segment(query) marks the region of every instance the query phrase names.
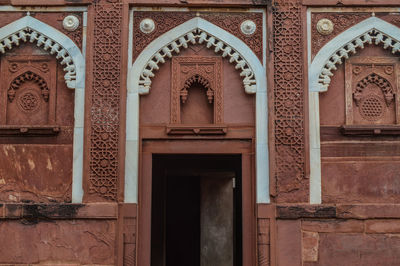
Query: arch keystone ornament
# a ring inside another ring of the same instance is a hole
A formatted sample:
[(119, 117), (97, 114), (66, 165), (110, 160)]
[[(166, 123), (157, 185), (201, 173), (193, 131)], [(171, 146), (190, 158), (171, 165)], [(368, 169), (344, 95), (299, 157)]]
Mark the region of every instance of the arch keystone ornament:
[(219, 27), (199, 17), (195, 17), (163, 34), (149, 44), (137, 58), (128, 72), (127, 122), (126, 137), (125, 190), (125, 203), (137, 203), (138, 160), (139, 154), (139, 96), (150, 93), (152, 79), (161, 65), (175, 54), (179, 54), (181, 50), (193, 44), (204, 44), (208, 49), (213, 49), (215, 53), (229, 60), (240, 72), (245, 92), (249, 94), (256, 94), (256, 159), (257, 203), (269, 203), (269, 192), (268, 133), (267, 96), (266, 69), (255, 54), (245, 43), (235, 36)]
[[(348, 60), (351, 55), (356, 54), (358, 49), (363, 49), (367, 44), (381, 45), (385, 49), (390, 49), (393, 54), (400, 52), (400, 28), (374, 16), (359, 23), (343, 32), (334, 38), (321, 48), (313, 60), (309, 62), (309, 131), (310, 139), (310, 203), (321, 203), (321, 163), (320, 140), (319, 100), (319, 92), (324, 92), (328, 90), (330, 83), (338, 64), (342, 64), (344, 60)], [(367, 106), (377, 106), (377, 99), (371, 99), (365, 102), (359, 102)], [(390, 92), (384, 91), (387, 103), (390, 101)], [(356, 91), (355, 100), (357, 101), (358, 95)], [(359, 70), (355, 69), (356, 73)]]
[[(63, 66), (65, 82), (68, 88), (75, 89), (74, 112), (73, 158), (72, 181), (72, 202), (77, 203), (82, 202), (83, 192), (82, 184), (83, 164), (83, 132), (84, 120), (85, 78), (85, 59), (78, 47), (70, 38), (58, 30), (43, 22), (30, 16), (28, 11), (28, 15), (0, 28), (0, 53), (4, 54), (21, 43), (34, 43), (57, 58), (59, 63)], [(45, 86), (42, 90), (43, 97), (46, 98), (47, 92)], [(33, 94), (23, 100), (27, 101), (33, 99)], [(44, 86), (42, 81), (38, 80), (40, 86)]]

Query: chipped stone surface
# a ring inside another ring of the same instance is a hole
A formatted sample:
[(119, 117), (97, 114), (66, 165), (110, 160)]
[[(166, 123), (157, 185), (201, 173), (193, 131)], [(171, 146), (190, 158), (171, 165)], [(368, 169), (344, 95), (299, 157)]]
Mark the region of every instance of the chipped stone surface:
[(346, 233), (353, 232), (362, 233), (364, 230), (364, 222), (359, 220), (344, 220), (324, 219), (318, 220), (302, 220), (302, 230), (316, 232), (327, 232)]
[(55, 265), (59, 264), (66, 265), (82, 265), (87, 264), (114, 265), (115, 229), (115, 222), (111, 221), (81, 220), (61, 221), (43, 222), (35, 224), (26, 224), (22, 221), (10, 221), (6, 223), (0, 223), (0, 242), (3, 247), (9, 247), (0, 249), (0, 265), (9, 263), (16, 264), (42, 264)]
[(318, 261), (318, 250), (319, 234), (316, 232), (302, 232), (302, 255), (303, 261), (314, 262)]
[(368, 234), (340, 234), (320, 233), (319, 252), (319, 256), (318, 263), (312, 265), (334, 266), (341, 265), (354, 265), (371, 266), (382, 265), (389, 266), (400, 265), (400, 235)]
[(28, 202), (32, 201), (49, 202), (66, 202), (70, 201), (71, 195), (72, 169), (72, 145), (36, 145), (14, 144), (2, 144), (0, 148), (0, 201), (5, 202)]

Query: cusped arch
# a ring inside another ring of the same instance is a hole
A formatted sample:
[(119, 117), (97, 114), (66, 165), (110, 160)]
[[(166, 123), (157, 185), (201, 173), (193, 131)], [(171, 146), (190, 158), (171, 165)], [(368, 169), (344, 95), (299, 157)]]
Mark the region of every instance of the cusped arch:
[(400, 28), (383, 20), (373, 16), (357, 24), (343, 32), (324, 45), (309, 65), (309, 133), (310, 139), (309, 143), (310, 151), (310, 203), (322, 203), (321, 186), (321, 161), (320, 138), (319, 101), (319, 92), (323, 92), (328, 90), (333, 72), (343, 60), (348, 58), (357, 52), (357, 49), (363, 49), (366, 44), (373, 44), (378, 45), (382, 44), (384, 49), (391, 49), (392, 53), (396, 53), (400, 52)]
[(209, 81), (201, 75), (199, 74), (194, 74), (185, 81), (182, 89), (187, 89), (192, 85), (195, 83), (198, 83), (205, 87), (206, 89), (210, 89), (213, 90), (213, 89)]
[(212, 48), (218, 54), (229, 59), (230, 63), (234, 64), (236, 69), (240, 70), (245, 92), (249, 94), (256, 94), (256, 165), (257, 203), (269, 203), (269, 167), (268, 144), (268, 119), (266, 69), (254, 53), (242, 40), (221, 28), (199, 17), (195, 17), (163, 34), (150, 43), (138, 56), (128, 72), (127, 85), (126, 146), (125, 177), (125, 202), (137, 203), (138, 166), (139, 152), (139, 95), (146, 94), (150, 92), (152, 78), (156, 75), (156, 71), (166, 60), (192, 44), (203, 44), (208, 48)]
[(15, 96), (15, 91), (24, 83), (28, 81), (32, 81), (38, 85), (41, 90), (42, 94), (43, 97), (45, 101), (48, 101), (49, 95), (49, 90), (47, 82), (39, 75), (31, 71), (24, 71), (23, 73), (14, 78), (10, 85), (10, 86), (7, 93), (9, 101), (12, 102)]
[(331, 78), (333, 75), (333, 71), (337, 69), (337, 65), (342, 63), (344, 59), (348, 59), (351, 55), (356, 53), (358, 49), (363, 49), (366, 44), (373, 44), (378, 45), (382, 44), (384, 49), (391, 49), (392, 53), (400, 52), (400, 29), (397, 27), (383, 20), (376, 17), (371, 17), (348, 29), (331, 40), (318, 52), (311, 64), (309, 72), (310, 91), (327, 91), (330, 84)]
[(0, 53), (4, 54), (22, 42), (36, 43), (37, 46), (56, 56), (56, 57), (64, 67), (65, 74), (64, 78), (68, 88), (74, 89), (77, 88), (83, 88), (85, 79), (84, 58), (81, 52), (74, 42), (64, 34), (56, 29), (28, 15), (1, 28), (0, 29)]
[(354, 94), (354, 98), (356, 102), (356, 106), (357, 105), (361, 99), (361, 95), (364, 89), (370, 84), (374, 84), (379, 87), (382, 93), (385, 98), (386, 103), (389, 107), (390, 103), (394, 100), (394, 95), (392, 86), (388, 80), (380, 75), (376, 73), (371, 73), (366, 76), (357, 82)]
[(133, 65), (130, 73), (128, 77), (128, 84), (132, 84), (128, 90), (138, 89), (139, 94), (148, 94), (151, 87), (151, 80), (155, 75), (155, 71), (159, 69), (160, 65), (165, 63), (166, 59), (170, 58), (175, 54), (179, 54), (182, 49), (186, 49), (190, 44), (204, 44), (207, 48), (211, 48), (223, 57), (227, 57), (230, 63), (235, 64), (235, 68), (240, 70), (240, 76), (242, 77), (244, 86), (246, 93), (255, 94), (259, 87), (263, 87), (263, 82), (260, 82), (261, 77), (257, 76), (256, 69), (264, 69), (257, 57), (248, 46), (239, 39), (231, 34), (211, 23), (201, 18), (196, 17), (178, 26), (156, 39), (146, 47), (145, 51), (140, 54)]

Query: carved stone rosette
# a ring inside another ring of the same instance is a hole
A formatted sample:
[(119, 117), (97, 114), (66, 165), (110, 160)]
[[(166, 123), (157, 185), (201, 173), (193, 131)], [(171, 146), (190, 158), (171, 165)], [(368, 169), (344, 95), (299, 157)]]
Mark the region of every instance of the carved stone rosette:
[(199, 57), (176, 57), (172, 58), (172, 70), (171, 103), (171, 124), (181, 124), (180, 109), (181, 102), (185, 103), (187, 97), (191, 93), (187, 90), (193, 82), (197, 82), (203, 85), (206, 90), (207, 88), (207, 96), (209, 103), (214, 103), (214, 124), (219, 124), (223, 123), (223, 100), (222, 77), (222, 61), (221, 57)]

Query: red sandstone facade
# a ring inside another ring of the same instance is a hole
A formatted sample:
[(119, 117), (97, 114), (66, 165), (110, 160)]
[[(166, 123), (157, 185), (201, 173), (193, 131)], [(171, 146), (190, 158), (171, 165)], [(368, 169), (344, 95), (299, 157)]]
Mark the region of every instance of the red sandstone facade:
[(135, 265), (139, 266), (198, 265), (244, 266), (285, 265), (400, 265), (400, 86), (400, 21), (399, 2), (390, 0), (371, 1), (361, 0), (326, 1), (304, 0), (248, 1), (164, 0), (160, 1), (134, 0), (0, 0), (0, 265)]

